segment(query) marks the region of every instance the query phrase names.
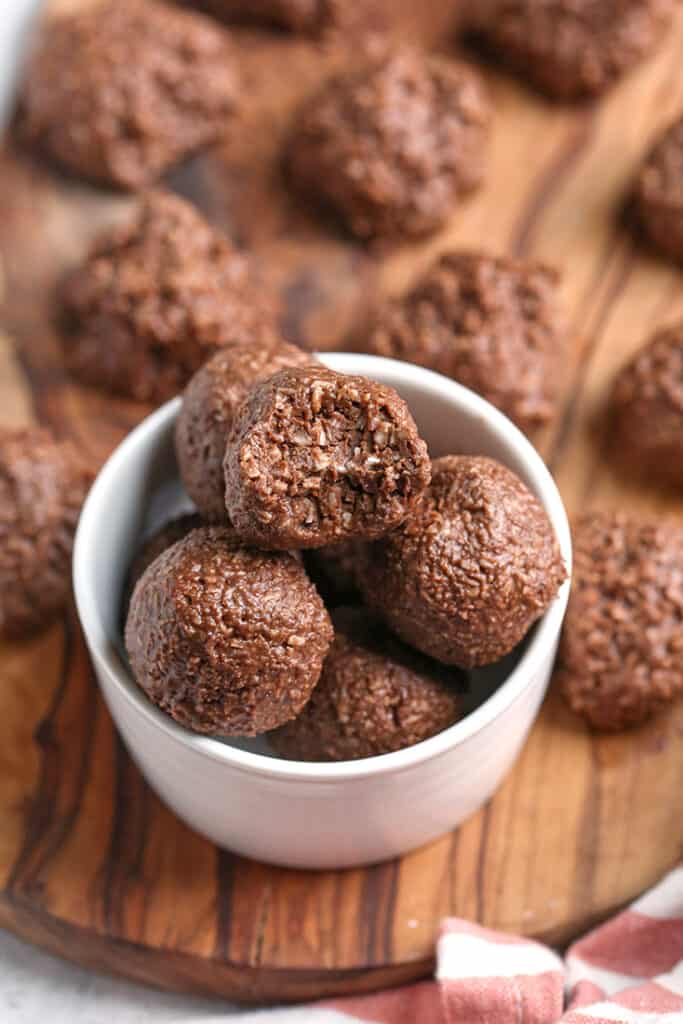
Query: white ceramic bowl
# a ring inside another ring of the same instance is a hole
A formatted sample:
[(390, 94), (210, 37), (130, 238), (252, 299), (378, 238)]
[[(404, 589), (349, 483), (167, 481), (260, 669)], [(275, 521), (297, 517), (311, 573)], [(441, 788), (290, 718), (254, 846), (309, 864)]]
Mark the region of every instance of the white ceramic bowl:
[[(476, 707), (453, 727), (411, 748), (362, 761), (328, 764), (293, 762), (272, 757), (263, 741), (225, 741), (193, 735), (154, 707), (134, 682), (121, 654), (120, 613), (122, 587), (129, 561), (143, 531), (167, 519), (182, 501), (173, 448), (173, 427), (179, 406), (178, 398), (159, 409), (130, 434), (103, 467), (84, 506), (75, 543), (74, 572), (78, 610), (103, 694), (127, 747), (151, 786), (186, 823), (219, 845), (252, 858), (283, 865), (311, 868), (341, 867), (375, 862), (403, 853), (452, 829), (489, 799), (513, 763), (534, 720), (548, 684), (568, 595), (568, 583), (530, 636), (521, 653), (506, 666), (480, 673), (475, 683)], [(408, 364), (355, 354), (328, 354), (321, 359), (335, 370), (359, 373), (395, 387), (407, 401), (433, 456), (454, 452), (490, 455), (514, 469), (539, 498), (552, 520), (568, 570), (571, 562), (570, 532), (561, 498), (542, 460), (522, 434), (490, 404), (446, 378)]]

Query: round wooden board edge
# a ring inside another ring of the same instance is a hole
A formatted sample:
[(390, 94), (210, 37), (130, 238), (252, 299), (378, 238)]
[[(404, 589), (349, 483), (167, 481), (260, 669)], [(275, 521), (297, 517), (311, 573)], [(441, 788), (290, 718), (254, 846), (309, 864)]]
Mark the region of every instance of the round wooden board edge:
[(426, 979), (433, 974), (435, 962), (433, 958), (377, 968), (333, 969), (271, 969), (239, 965), (220, 959), (205, 958), (175, 951), (152, 948), (69, 924), (5, 892), (0, 899), (0, 925), (24, 941), (62, 959), (73, 962), (77, 965), (167, 991), (206, 997), (213, 996), (248, 1005), (278, 1002), (295, 1003), (347, 995), (361, 995)]

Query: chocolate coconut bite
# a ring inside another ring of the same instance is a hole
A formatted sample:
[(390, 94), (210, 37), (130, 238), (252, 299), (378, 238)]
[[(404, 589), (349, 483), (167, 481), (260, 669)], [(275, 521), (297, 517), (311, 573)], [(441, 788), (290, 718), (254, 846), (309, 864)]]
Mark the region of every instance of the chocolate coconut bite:
[(70, 593), (72, 547), (80, 509), (93, 477), (70, 443), (57, 441), (46, 431), (37, 427), (18, 430), (0, 429), (0, 638), (19, 639), (49, 624), (65, 605)]
[(560, 647), (557, 680), (571, 708), (596, 729), (617, 730), (639, 723), (683, 693), (683, 528), (676, 523), (636, 521), (623, 514), (592, 512), (582, 517), (573, 528), (574, 552), (574, 579)]
[(133, 675), (150, 700), (183, 726), (208, 735), (254, 735), (279, 727), (301, 712), (319, 678), (333, 634), (329, 616), (299, 561), (288, 553), (268, 553), (242, 547), (229, 527), (205, 527), (195, 530), (161, 554), (146, 570), (133, 591), (125, 632), (125, 641)]
[(447, 456), (433, 461), (431, 485), (409, 519), (398, 529), (368, 548), (357, 575), (365, 600), (403, 640), (429, 656), (450, 665), (470, 668), (495, 662), (514, 649), (555, 598), (566, 574), (553, 529), (542, 506), (517, 476), (501, 464), (485, 457)]
[(565, 102), (601, 94), (654, 50), (671, 21), (675, 0), (478, 0), (463, 11), (464, 22), (494, 56), (548, 97)]
[(108, 0), (104, 4), (49, 19), (30, 61), (20, 99), (20, 130), (23, 137), (61, 165), (80, 176), (125, 189), (137, 189), (154, 183), (170, 166), (221, 137), (231, 125), (239, 90), (236, 56), (226, 32), (208, 18), (155, 0)]
[(547, 423), (555, 413), (565, 349), (562, 318), (557, 293), (559, 274), (546, 266), (465, 250), (444, 253), (405, 297), (388, 301), (377, 311), (364, 346), (369, 352), (421, 365), (446, 375), (483, 396), (509, 416), (522, 429), (530, 434)]
[(102, 236), (83, 265), (71, 272), (61, 287), (63, 346), (70, 370), (84, 383), (124, 397), (158, 403), (176, 395), (206, 360), (224, 345), (254, 342), (274, 323), (274, 310), (256, 285), (247, 259), (205, 221), (193, 206), (168, 192), (154, 191), (144, 195), (138, 216)]
[(286, 160), (293, 184), (307, 197), (316, 197), (336, 211), (351, 232), (364, 239), (379, 236), (407, 237), (423, 235), (438, 228), (446, 220), (461, 197), (479, 184), (484, 172), (484, 152), (491, 114), (484, 87), (476, 73), (461, 64), (404, 49), (392, 52), (368, 67), (335, 77), (301, 110), (292, 131)]
[(313, 761), (343, 761), (370, 757), (409, 747), (442, 731), (455, 723), (460, 718), (459, 675), (411, 650), (394, 637), (364, 608), (340, 608), (332, 614), (335, 638), (325, 660), (320, 680), (303, 712), (294, 720), (269, 735), (269, 741), (278, 754), (292, 760)]
[(354, 538), (375, 538), (398, 526), (412, 512), (431, 476), (427, 450), (406, 404), (393, 389), (358, 376), (341, 374), (317, 365), (283, 370), (253, 390), (241, 407), (227, 443), (224, 465), (227, 509), (231, 523), (246, 542), (270, 549), (296, 549), (320, 547)]
[(185, 390), (181, 410), (176, 424), (175, 445), (181, 478), (186, 489), (202, 516), (208, 521), (220, 522), (227, 520), (223, 466), (227, 439), (239, 408), (250, 389), (283, 368), (309, 365), (313, 359), (312, 355), (284, 342), (272, 329), (266, 328), (259, 338), (247, 344), (226, 345), (195, 374)]
[(610, 398), (612, 449), (631, 471), (635, 469), (646, 478), (654, 478), (673, 487), (683, 488), (683, 321), (658, 331), (649, 342), (617, 375)]
[(645, 161), (636, 183), (636, 203), (639, 220), (645, 234), (654, 247), (667, 258), (683, 265), (683, 116), (671, 125), (654, 146)]

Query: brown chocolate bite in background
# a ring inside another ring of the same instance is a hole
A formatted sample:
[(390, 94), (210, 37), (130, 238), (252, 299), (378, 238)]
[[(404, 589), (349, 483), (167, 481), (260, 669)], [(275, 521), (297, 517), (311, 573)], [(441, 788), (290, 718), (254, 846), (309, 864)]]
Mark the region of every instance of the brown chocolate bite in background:
[(462, 680), (456, 670), (448, 670), (407, 647), (394, 637), (364, 608), (340, 608), (333, 615), (335, 638), (325, 660), (320, 680), (303, 712), (294, 720), (269, 735), (269, 741), (277, 753), (291, 760), (310, 761), (346, 761), (375, 756), (406, 748), (433, 736), (454, 724), (461, 716), (461, 700), (456, 685)]
[(617, 375), (610, 398), (612, 450), (631, 472), (635, 470), (644, 478), (654, 478), (674, 487), (683, 488), (683, 321), (658, 331), (653, 337)]
[(224, 345), (260, 340), (265, 326), (273, 325), (276, 313), (257, 287), (246, 258), (208, 224), (194, 206), (169, 193), (155, 190), (144, 197), (137, 217), (103, 235), (84, 264), (70, 273), (61, 286), (63, 344), (69, 368), (84, 383), (133, 399), (158, 403), (175, 396), (205, 361)]
[(393, 389), (358, 376), (341, 374), (317, 365), (281, 371), (255, 389), (242, 405), (227, 444), (225, 457), (226, 505), (230, 521), (244, 540), (263, 548), (296, 549), (320, 547), (353, 538), (375, 538), (398, 526), (414, 508), (430, 477), (430, 465), (426, 446), (405, 403)]
[(560, 373), (566, 348), (557, 293), (558, 273), (546, 266), (499, 258), (481, 252), (462, 250), (444, 254), (405, 297), (387, 301), (376, 313), (363, 348), (372, 353), (418, 364), (444, 374), (480, 394), (504, 412), (524, 431), (531, 433), (550, 421), (556, 410)]
[(574, 552), (574, 579), (562, 637), (556, 679), (572, 709), (597, 729), (618, 730), (641, 722), (683, 693), (683, 527), (673, 523), (636, 521), (620, 513), (592, 512), (582, 517), (573, 528)]
[(548, 97), (562, 101), (570, 101), (602, 93), (655, 49), (671, 20), (675, 0), (477, 0), (464, 10), (464, 23), (499, 60)]
[(306, 198), (315, 197), (336, 210), (352, 233), (363, 238), (378, 236), (418, 236), (437, 229), (449, 216), (460, 197), (477, 186), (483, 177), (485, 144), (491, 115), (483, 84), (475, 72), (458, 63), (403, 49), (389, 53), (368, 67), (335, 77), (305, 105), (296, 119), (289, 142), (287, 163), (292, 181)]
[(321, 600), (299, 561), (288, 553), (268, 553), (242, 547), (229, 527), (205, 527), (195, 530), (160, 555), (146, 570), (133, 591), (125, 632), (126, 647), (134, 677), (151, 701), (184, 727), (210, 735), (254, 735), (278, 727), (301, 712), (319, 678), (323, 661), (333, 637), (331, 622)]
[(38, 428), (12, 430), (0, 428), (0, 638), (19, 639), (49, 624), (65, 605), (70, 593), (72, 547), (81, 506), (93, 477), (69, 442), (57, 442), (46, 430)]
[(152, 0), (108, 0), (103, 4), (48, 20), (29, 64), (20, 100), (20, 130), (23, 137), (60, 164), (79, 175), (121, 188), (136, 189), (153, 184), (170, 166), (221, 137), (231, 125), (239, 91), (236, 56), (226, 32), (206, 17)]
[(647, 157), (638, 177), (636, 188), (636, 201), (639, 220), (648, 239), (657, 250), (671, 260), (683, 264), (683, 116), (671, 125), (655, 145)]
[(184, 486), (203, 518), (215, 522), (227, 521), (223, 464), (227, 439), (239, 407), (251, 388), (286, 367), (303, 366), (312, 363), (313, 356), (285, 342), (270, 329), (265, 329), (261, 337), (248, 344), (226, 345), (195, 374), (186, 389), (176, 425), (175, 444), (180, 473)]
[(540, 503), (516, 475), (496, 461), (485, 457), (447, 456), (433, 461), (431, 484), (412, 516), (397, 530), (367, 548), (357, 575), (365, 600), (402, 639), (424, 653), (447, 664), (468, 668), (493, 663), (514, 649), (555, 598), (566, 573), (552, 527)]

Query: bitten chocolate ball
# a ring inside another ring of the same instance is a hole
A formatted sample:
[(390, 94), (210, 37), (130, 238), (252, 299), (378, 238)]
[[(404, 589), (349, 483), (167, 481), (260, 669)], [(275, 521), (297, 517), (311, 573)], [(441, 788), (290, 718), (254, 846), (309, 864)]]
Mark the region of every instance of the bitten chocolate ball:
[(396, 639), (365, 609), (337, 609), (333, 616), (335, 638), (325, 661), (320, 680), (303, 712), (296, 719), (269, 735), (269, 740), (276, 752), (288, 759), (306, 761), (345, 761), (375, 756), (409, 747), (441, 732), (459, 720), (461, 700), (456, 685), (460, 680), (458, 673), (445, 668), (413, 651)]
[(215, 735), (254, 735), (280, 726), (301, 712), (318, 680), (333, 634), (328, 614), (299, 561), (288, 553), (266, 553), (241, 547), (232, 530), (225, 527), (205, 527), (192, 532), (163, 553), (148, 567), (133, 591), (125, 632), (126, 647), (134, 677), (151, 700), (183, 726), (198, 732)]
[(639, 723), (683, 693), (683, 528), (675, 523), (635, 521), (622, 514), (594, 512), (584, 515), (574, 527), (574, 579), (560, 647), (557, 680), (571, 708), (597, 729), (616, 730)]
[(418, 236), (437, 229), (447, 218), (460, 197), (478, 185), (483, 177), (484, 149), (491, 115), (484, 88), (476, 73), (460, 64), (399, 49), (365, 69), (335, 77), (302, 109), (292, 131), (287, 160), (292, 180), (307, 197), (316, 196), (336, 210), (353, 233), (363, 238), (378, 236)]
[(446, 456), (433, 462), (431, 485), (411, 517), (400, 528), (367, 549), (358, 577), (365, 599), (406, 642), (442, 662), (466, 668), (493, 663), (512, 651), (552, 602), (566, 576), (556, 538), (544, 509), (519, 478), (504, 466), (485, 457)]
[(670, 23), (674, 5), (673, 0), (477, 0), (464, 12), (465, 22), (495, 55), (534, 87), (553, 99), (568, 101), (602, 93), (655, 48)]
[(498, 258), (479, 252), (457, 251), (444, 254), (405, 297), (388, 302), (377, 312), (365, 346), (372, 353), (415, 363), (440, 372), (482, 395), (509, 416), (522, 429), (531, 433), (547, 423), (555, 413), (565, 350), (562, 319), (557, 296), (558, 273), (545, 266)]
[(244, 345), (228, 345), (223, 348), (193, 376), (184, 394), (181, 410), (176, 424), (175, 445), (181, 478), (188, 493), (205, 519), (216, 522), (227, 521), (223, 464), (227, 439), (239, 407), (251, 388), (286, 367), (310, 365), (314, 357), (284, 342), (272, 330), (265, 330), (260, 340)]
[(187, 202), (166, 192), (150, 192), (144, 199), (138, 217), (102, 237), (84, 265), (72, 272), (62, 285), (63, 345), (70, 369), (83, 382), (126, 397), (158, 403), (176, 395), (205, 361), (223, 345), (254, 342), (262, 337), (264, 326), (274, 323), (274, 311), (263, 299), (254, 281), (247, 260)]
[(353, 538), (375, 538), (398, 526), (412, 510), (431, 477), (426, 445), (421, 439), (407, 406), (393, 389), (358, 376), (345, 375), (314, 365), (281, 371), (252, 391), (241, 407), (227, 443), (224, 465), (226, 485), (226, 505), (231, 523), (245, 540), (266, 548), (296, 549), (319, 547)]
[(18, 639), (49, 624), (64, 606), (70, 593), (72, 545), (81, 506), (93, 477), (71, 444), (54, 440), (47, 431), (37, 428), (17, 430), (0, 429), (0, 637)]
[(208, 18), (151, 0), (109, 0), (105, 4), (49, 20), (30, 62), (21, 98), (20, 132), (27, 140), (74, 173), (128, 190), (153, 184), (171, 165), (222, 136), (231, 123), (239, 88), (235, 54), (227, 34)]
[(676, 262), (683, 263), (683, 117), (672, 124), (652, 149), (643, 166), (636, 185), (636, 203), (640, 222), (648, 239), (663, 255)]
[(656, 478), (674, 487), (683, 488), (683, 320), (675, 325), (657, 332), (651, 340), (621, 371), (615, 380), (610, 403), (613, 450), (631, 470), (635, 469), (643, 476)]

